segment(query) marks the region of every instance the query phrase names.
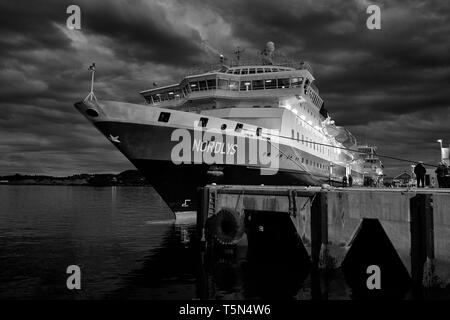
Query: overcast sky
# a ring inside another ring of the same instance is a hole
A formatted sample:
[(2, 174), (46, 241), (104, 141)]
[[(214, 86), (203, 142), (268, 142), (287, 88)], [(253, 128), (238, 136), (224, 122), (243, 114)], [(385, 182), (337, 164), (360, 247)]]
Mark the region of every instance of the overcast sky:
[[(200, 44), (202, 39), (229, 55), (239, 46), (249, 53), (262, 49), (267, 41), (275, 41), (276, 48), (286, 54), (304, 59), (312, 63), (320, 93), (337, 124), (345, 126), (362, 142), (377, 145), (379, 153), (433, 163), (439, 161), (440, 151), (436, 139), (443, 138), (448, 146), (450, 139), (450, 1), (357, 1), (341, 0), (281, 1), (215, 0), (107, 1), (16, 0), (0, 2), (0, 174), (22, 173), (64, 175), (79, 173), (119, 172), (133, 167), (103, 136), (74, 109), (73, 103), (85, 97), (89, 90), (90, 75), (86, 68), (95, 60), (97, 67), (96, 96), (101, 99), (141, 102), (138, 91), (149, 88), (153, 82), (178, 82), (193, 64), (214, 59)], [(66, 9), (72, 3), (81, 7), (81, 30), (69, 30), (66, 26)], [(366, 26), (368, 4), (378, 4), (381, 8), (381, 30), (368, 30)], [(395, 174), (409, 167), (407, 163), (385, 160), (387, 175)]]

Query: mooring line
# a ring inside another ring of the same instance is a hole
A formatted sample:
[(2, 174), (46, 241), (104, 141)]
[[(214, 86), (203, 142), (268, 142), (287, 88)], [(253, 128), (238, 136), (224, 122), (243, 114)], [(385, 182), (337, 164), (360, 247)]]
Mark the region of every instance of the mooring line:
[(274, 147), (288, 159), (295, 163), (298, 167), (304, 171), (307, 171), (305, 167), (304, 167), (299, 163), (298, 163), (294, 160), (291, 158), (290, 158), (283, 152), (278, 147), (274, 146), (270, 140), (266, 140), (268, 141), (270, 145)]
[[(337, 149), (340, 149), (353, 152), (353, 153), (366, 154), (371, 154), (368, 152), (359, 151), (346, 147), (335, 146), (328, 144), (311, 141), (309, 141), (302, 139), (298, 139), (290, 137), (273, 134), (269, 133), (265, 133), (265, 135), (292, 140), (299, 142), (312, 144), (324, 146)], [(386, 158), (399, 161), (407, 162), (416, 164), (420, 161), (417, 161), (406, 159), (391, 156), (377, 153), (374, 154), (378, 157)], [(436, 165), (424, 163), (422, 164), (424, 165), (434, 167), (439, 167)]]

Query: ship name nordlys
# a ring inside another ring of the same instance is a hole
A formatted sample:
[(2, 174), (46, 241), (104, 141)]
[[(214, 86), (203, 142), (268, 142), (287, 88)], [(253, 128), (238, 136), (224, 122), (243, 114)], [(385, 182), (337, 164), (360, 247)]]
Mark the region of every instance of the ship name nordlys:
[(218, 141), (210, 141), (200, 140), (194, 139), (192, 150), (192, 151), (203, 152), (209, 152), (209, 153), (213, 152), (217, 154), (224, 154), (233, 155), (236, 153), (237, 149), (237, 144), (225, 143)]
[[(224, 136), (219, 132), (204, 132), (197, 130), (193, 130), (193, 137), (189, 130), (178, 128), (173, 131), (171, 137), (171, 141), (179, 142), (172, 146), (171, 155), (171, 159), (174, 164), (179, 164), (183, 163), (188, 164), (194, 163), (244, 165), (261, 165), (261, 175), (275, 175), (279, 168), (279, 158), (277, 152), (278, 146), (273, 141), (269, 143), (267, 140), (253, 138), (240, 136), (232, 136), (228, 135)], [(268, 172), (267, 168), (273, 169)]]

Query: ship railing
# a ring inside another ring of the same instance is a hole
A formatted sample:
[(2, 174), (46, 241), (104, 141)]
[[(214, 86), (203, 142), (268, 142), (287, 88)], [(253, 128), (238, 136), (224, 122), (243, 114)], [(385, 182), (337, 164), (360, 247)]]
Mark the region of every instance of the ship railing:
[(292, 68), (298, 70), (306, 70), (313, 74), (313, 69), (310, 63), (306, 61), (281, 58), (274, 59), (272, 64), (263, 64), (261, 59), (253, 58), (255, 59), (250, 59), (230, 60), (232, 61), (225, 60), (224, 63), (207, 63), (195, 65), (187, 71), (186, 75), (188, 76), (205, 73), (221, 71), (225, 72), (229, 68), (243, 66), (258, 66), (262, 65)]

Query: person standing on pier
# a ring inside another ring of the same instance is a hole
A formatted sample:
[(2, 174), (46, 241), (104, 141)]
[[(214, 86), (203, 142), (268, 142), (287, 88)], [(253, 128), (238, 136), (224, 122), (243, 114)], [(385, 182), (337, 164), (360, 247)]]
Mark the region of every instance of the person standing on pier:
[(416, 175), (417, 182), (417, 186), (418, 188), (422, 187), (420, 185), (421, 183), (423, 189), (425, 186), (424, 184), (426, 171), (425, 167), (423, 165), (423, 161), (419, 161), (419, 163), (415, 166), (414, 171), (414, 172)]
[(445, 171), (449, 172), (448, 171), (448, 170), (444, 164), (443, 162), (440, 162), (436, 170), (435, 169), (436, 176), (437, 174), (438, 186), (440, 188), (444, 188)]
[(353, 179), (351, 175), (349, 175), (348, 178), (349, 187), (352, 187), (353, 181)]

